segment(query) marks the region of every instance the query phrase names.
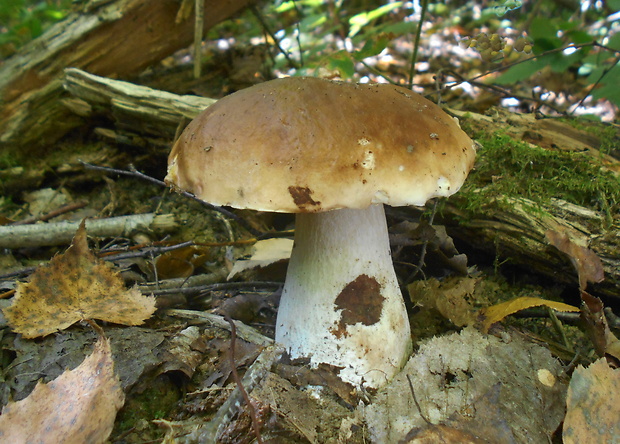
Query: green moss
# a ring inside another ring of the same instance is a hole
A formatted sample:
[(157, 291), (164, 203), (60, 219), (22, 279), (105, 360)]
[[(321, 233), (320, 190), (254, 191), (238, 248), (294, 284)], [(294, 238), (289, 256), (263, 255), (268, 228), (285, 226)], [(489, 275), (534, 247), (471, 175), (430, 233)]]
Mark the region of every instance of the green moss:
[(547, 150), (518, 141), (503, 133), (495, 133), (478, 139), (482, 146), (479, 150), (475, 170), (470, 175), (460, 194), (467, 202), (467, 209), (475, 213), (491, 200), (501, 207), (502, 203), (510, 205), (504, 198), (524, 197), (539, 205), (548, 202), (550, 198), (558, 198), (584, 207), (605, 212), (610, 219), (620, 211), (620, 180), (612, 173), (601, 168), (597, 160), (585, 153), (579, 153)]

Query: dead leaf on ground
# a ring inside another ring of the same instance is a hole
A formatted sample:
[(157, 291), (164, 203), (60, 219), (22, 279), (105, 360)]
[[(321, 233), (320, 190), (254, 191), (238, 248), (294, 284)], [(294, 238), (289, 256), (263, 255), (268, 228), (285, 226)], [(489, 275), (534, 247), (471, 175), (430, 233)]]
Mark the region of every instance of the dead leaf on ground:
[(48, 384), (38, 383), (31, 395), (21, 401), (10, 403), (4, 407), (0, 416), (0, 441), (16, 443), (34, 442), (41, 443), (71, 443), (104, 442), (111, 433), (117, 412), (124, 404), (124, 395), (118, 378), (114, 372), (114, 365), (111, 355), (109, 341), (102, 337), (95, 345), (93, 353), (76, 368), (63, 374)]
[(371, 404), (363, 407), (369, 441), (391, 443), (404, 439), (412, 429), (428, 429), (428, 423), (439, 424), (464, 432), (461, 437), (465, 439), (471, 434), (490, 443), (551, 442), (551, 436), (561, 423), (565, 410), (565, 386), (559, 378), (563, 368), (546, 348), (526, 342), (517, 334), (506, 334), (502, 339), (482, 334), (470, 326), (460, 332), (424, 341), (400, 373), (385, 387), (379, 390)]
[(286, 261), (290, 258), (293, 246), (293, 240), (285, 238), (275, 238), (258, 241), (254, 244), (250, 259), (242, 259), (235, 262), (227, 278), (229, 280), (239, 273), (251, 269), (259, 267), (263, 268), (277, 263), (282, 261)]
[(407, 287), (412, 302), (427, 309), (435, 309), (445, 318), (449, 320), (455, 325), (460, 327), (471, 324), (475, 319), (475, 311), (473, 307), (473, 296), (476, 284), (480, 279), (468, 277), (452, 277), (441, 281), (435, 278), (431, 278), (423, 281), (415, 281)]
[(189, 246), (164, 253), (156, 259), (155, 264), (159, 279), (168, 279), (182, 277), (188, 277), (194, 274), (195, 270), (205, 264), (210, 258), (209, 249), (205, 247), (195, 246)]
[(600, 298), (593, 296), (583, 290), (580, 295), (583, 302), (581, 309), (581, 317), (585, 323), (587, 332), (594, 346), (598, 356), (602, 357), (606, 355), (612, 356), (620, 363), (620, 342), (616, 336), (610, 330), (604, 311), (604, 305)]
[(587, 368), (579, 365), (574, 372), (568, 388), (567, 401), (567, 413), (564, 420), (563, 433), (563, 440), (564, 444), (583, 443), (610, 443), (617, 442), (620, 435), (620, 402), (620, 370), (610, 368), (604, 359), (599, 359)]
[(551, 230), (549, 230), (544, 234), (549, 242), (560, 251), (567, 255), (570, 259), (577, 272), (579, 279), (579, 285), (581, 290), (585, 290), (588, 282), (593, 283), (597, 283), (604, 280), (604, 274), (602, 262), (598, 256), (590, 249), (579, 245), (569, 238), (566, 233), (561, 233)]
[(489, 329), (491, 325), (502, 320), (506, 317), (519, 311), (529, 308), (541, 306), (545, 306), (561, 312), (580, 312), (579, 308), (559, 302), (533, 297), (521, 297), (489, 307), (480, 310), (479, 319), (482, 326), (482, 331), (486, 333)]
[(12, 330), (28, 338), (44, 336), (65, 328), (80, 320), (95, 319), (126, 325), (140, 325), (155, 312), (155, 298), (143, 296), (137, 288), (127, 290), (117, 272), (113, 271), (106, 263), (98, 259), (88, 248), (85, 226), (83, 221), (67, 251), (52, 258), (49, 264), (38, 268), (33, 274), (29, 283), (19, 284), (12, 305), (3, 311)]

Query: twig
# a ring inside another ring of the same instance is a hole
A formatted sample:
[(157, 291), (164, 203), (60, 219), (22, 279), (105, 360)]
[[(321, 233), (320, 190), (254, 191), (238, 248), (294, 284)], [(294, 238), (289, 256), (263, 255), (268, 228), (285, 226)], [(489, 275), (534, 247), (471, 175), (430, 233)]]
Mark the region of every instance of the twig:
[[(411, 282), (419, 272), (421, 272), (423, 267), (425, 263), (425, 258), (427, 251), (429, 240), (425, 240), (423, 242), (419, 259), (417, 266), (413, 273), (408, 278), (407, 282)], [(432, 226), (436, 212), (438, 202), (435, 198), (433, 205), (432, 211), (428, 223)]]
[[(202, 425), (186, 437), (186, 442), (204, 442), (208, 443), (217, 442), (220, 434), (223, 430), (227, 423), (238, 411), (241, 402), (243, 399), (238, 386), (219, 409), (211, 421)], [(282, 354), (284, 350), (277, 346), (271, 345), (264, 348), (254, 362), (248, 369), (242, 379), (242, 383), (246, 390), (252, 390), (265, 376), (270, 370), (273, 364)], [(238, 328), (238, 322), (234, 321)]]
[[(283, 284), (279, 282), (234, 282), (230, 283), (220, 283), (197, 286), (191, 286), (168, 288), (161, 288), (156, 290), (152, 290), (139, 286), (141, 290), (144, 288), (144, 292), (155, 296), (171, 294), (177, 293), (189, 295), (200, 293), (204, 293), (223, 290), (227, 289), (254, 288), (258, 287), (277, 288), (281, 287)], [(160, 281), (160, 283), (166, 281)]]
[(79, 201), (64, 205), (43, 215), (34, 216), (8, 224), (11, 226), (23, 225), (32, 224), (41, 221), (45, 222), (62, 214), (76, 210), (84, 207), (89, 203), (86, 201)]
[[(85, 168), (97, 171), (127, 176), (141, 179), (152, 183), (161, 187), (168, 188), (168, 185), (164, 182), (136, 170), (135, 167), (131, 166), (129, 171), (107, 167), (98, 166), (79, 160), (79, 161)], [(254, 236), (259, 237), (265, 234), (260, 231), (255, 229), (242, 218), (231, 212), (221, 207), (210, 204), (199, 199), (191, 193), (182, 190), (178, 190), (179, 194), (196, 201), (206, 208), (220, 213), (234, 220), (245, 229)]]
[(463, 83), (469, 83), (482, 78), (488, 75), (506, 70), (520, 64), (552, 54), (565, 51), (567, 49), (579, 49), (591, 46), (597, 47), (608, 51), (614, 54), (620, 54), (620, 50), (616, 50), (600, 44), (597, 41), (585, 43), (568, 45), (564, 47), (552, 49), (536, 55), (531, 56), (522, 60), (515, 61), (515, 62), (492, 69), (468, 79), (463, 79), (446, 86), (439, 90), (426, 94), (426, 97), (435, 94), (439, 94), (461, 85)]
[(421, 417), (429, 426), (433, 424), (426, 418), (416, 397), (413, 385), (411, 378), (409, 374), (406, 375), (409, 385), (412, 396), (412, 398)]
[(237, 372), (234, 354), (235, 353), (236, 333), (236, 328), (234, 322), (228, 314), (224, 314), (224, 318), (229, 324), (231, 329), (230, 360), (231, 373), (236, 384), (247, 406), (251, 418), (252, 426), (256, 439), (259, 444), (264, 444), (260, 432), (260, 427), (254, 407), (249, 397)]
[[(222, 316), (204, 312), (191, 310), (173, 309), (169, 309), (164, 312), (166, 315), (188, 319), (190, 319), (194, 322), (201, 322), (209, 324), (219, 328), (225, 329), (230, 331), (230, 326)], [(273, 340), (261, 334), (253, 328), (239, 321), (234, 321), (238, 337), (248, 342), (261, 346), (265, 346), (273, 344)]]
[(285, 50), (281, 46), (279, 41), (275, 35), (270, 29), (259, 10), (253, 4), (249, 4), (249, 8), (252, 13), (257, 19), (266, 33), (267, 33), (274, 42), (278, 49), (283, 55), (286, 59), (291, 67), (297, 69), (300, 67), (291, 59), (289, 53)]
[(590, 90), (587, 95), (585, 95), (573, 109), (569, 114), (573, 114), (578, 108), (582, 106), (585, 101), (597, 87), (604, 78), (620, 61), (620, 57), (616, 57), (616, 60), (613, 65), (605, 69), (601, 74), (594, 84), (592, 84)]

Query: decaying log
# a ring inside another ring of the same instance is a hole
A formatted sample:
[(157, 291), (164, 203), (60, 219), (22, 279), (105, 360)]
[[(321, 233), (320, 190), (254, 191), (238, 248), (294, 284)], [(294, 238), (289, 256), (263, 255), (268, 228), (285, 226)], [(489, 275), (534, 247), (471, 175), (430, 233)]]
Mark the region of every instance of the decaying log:
[(65, 104), (76, 113), (86, 117), (94, 113), (104, 113), (113, 117), (118, 130), (127, 130), (143, 136), (162, 137), (172, 140), (179, 125), (183, 120), (190, 121), (205, 108), (217, 100), (191, 95), (178, 95), (126, 82), (93, 75), (78, 69), (71, 68), (66, 70), (64, 81), (64, 88), (74, 96), (64, 100)]
[[(82, 120), (59, 100), (63, 97), (62, 79), (65, 68), (72, 67), (84, 69), (88, 72), (109, 77), (124, 78), (138, 73), (148, 66), (191, 44), (194, 33), (194, 21), (193, 12), (181, 13), (181, 6), (189, 3), (173, 0), (113, 0), (102, 2), (87, 2), (83, 9), (72, 13), (5, 62), (0, 68), (0, 143), (4, 149), (18, 154), (21, 147), (28, 147), (29, 154), (57, 140), (68, 131), (81, 124)], [(253, 0), (205, 0), (205, 30), (236, 13)]]
[[(608, 169), (620, 175), (620, 159), (599, 150), (602, 144), (600, 132), (582, 130), (556, 118), (540, 118), (532, 113), (522, 113), (512, 112), (503, 108), (493, 108), (487, 115), (450, 109), (450, 112), (469, 124), (471, 127), (489, 134), (499, 130), (516, 140), (527, 142), (545, 149), (558, 150), (570, 152), (586, 152), (599, 161)], [(620, 127), (616, 126), (617, 138), (620, 144)], [(619, 155), (620, 151), (616, 150)]]
[(564, 234), (577, 245), (591, 249), (601, 260), (605, 274), (605, 280), (588, 288), (607, 296), (620, 298), (620, 227), (608, 225), (603, 215), (595, 211), (557, 199), (551, 199), (548, 203), (540, 204), (524, 198), (504, 197), (502, 206), (491, 202), (481, 210), (472, 215), (452, 204), (448, 205), (444, 213), (450, 217), (458, 217), (460, 223), (452, 227), (451, 234), (460, 239), (492, 254), (497, 254), (499, 261), (506, 260), (527, 270), (550, 277), (553, 281), (577, 285), (578, 276), (568, 257), (552, 245), (545, 234), (550, 230)]
[[(545, 203), (536, 203), (521, 197), (504, 197), (502, 205), (490, 202), (474, 214), (465, 211), (458, 205), (459, 195), (455, 194), (444, 213), (449, 217), (459, 217), (451, 234), (476, 247), (497, 255), (499, 259), (549, 277), (558, 282), (577, 284), (577, 274), (568, 257), (550, 244), (546, 237), (546, 231), (552, 230), (564, 233), (578, 245), (590, 248), (601, 260), (605, 274), (605, 281), (587, 288), (600, 294), (620, 299), (620, 228), (618, 220), (612, 221), (608, 215), (558, 199), (552, 199)], [(581, 130), (557, 119), (539, 119), (532, 114), (515, 113), (504, 109), (495, 109), (491, 115), (454, 112), (469, 126), (490, 134), (500, 130), (515, 139), (547, 149), (586, 153), (610, 171), (620, 175), (620, 159), (599, 150), (601, 145), (600, 132)], [(620, 131), (617, 138), (620, 145)]]

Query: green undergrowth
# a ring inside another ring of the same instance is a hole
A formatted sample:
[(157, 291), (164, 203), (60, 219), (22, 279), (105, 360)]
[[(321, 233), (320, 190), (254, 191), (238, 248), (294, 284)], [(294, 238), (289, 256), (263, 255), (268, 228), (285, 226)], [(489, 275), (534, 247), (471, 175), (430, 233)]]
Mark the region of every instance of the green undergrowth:
[(491, 202), (500, 209), (506, 206), (512, 206), (515, 198), (525, 198), (533, 202), (538, 210), (543, 211), (545, 204), (552, 198), (558, 198), (583, 207), (602, 212), (610, 223), (620, 210), (620, 179), (612, 173), (602, 168), (600, 162), (587, 153), (548, 150), (517, 141), (504, 133), (498, 132), (490, 135), (484, 135), (477, 139), (482, 145), (478, 151), (475, 169), (470, 175), (459, 195), (466, 203), (465, 209), (473, 213), (479, 212)]

